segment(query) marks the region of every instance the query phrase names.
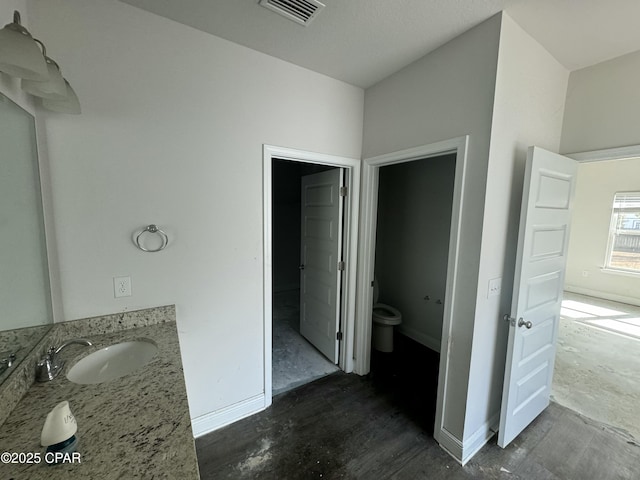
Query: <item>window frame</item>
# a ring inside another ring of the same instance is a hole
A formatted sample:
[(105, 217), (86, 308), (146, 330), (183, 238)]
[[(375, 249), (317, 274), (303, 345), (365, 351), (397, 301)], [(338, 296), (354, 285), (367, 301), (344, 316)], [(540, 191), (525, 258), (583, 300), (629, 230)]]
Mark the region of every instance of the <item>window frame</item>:
[[(631, 191), (627, 192), (615, 192), (612, 204), (606, 252), (603, 271), (608, 272), (636, 276), (640, 276), (640, 268), (636, 269), (630, 269), (617, 266), (611, 264), (617, 236), (621, 235), (622, 229), (618, 227), (620, 218), (620, 214), (626, 211), (640, 214), (640, 191)], [(628, 207), (620, 206), (619, 205), (629, 201), (632, 205)], [(640, 229), (634, 229), (628, 231), (637, 231), (640, 238)], [(640, 222), (640, 216), (637, 221)]]

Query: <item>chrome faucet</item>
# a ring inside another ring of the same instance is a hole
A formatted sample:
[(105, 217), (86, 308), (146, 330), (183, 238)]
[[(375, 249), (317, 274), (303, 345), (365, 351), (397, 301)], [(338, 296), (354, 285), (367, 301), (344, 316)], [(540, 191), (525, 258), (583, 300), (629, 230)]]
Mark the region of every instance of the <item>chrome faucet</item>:
[(89, 340), (85, 339), (73, 339), (63, 343), (63, 344), (58, 347), (50, 347), (44, 357), (37, 363), (36, 370), (36, 380), (39, 382), (44, 382), (53, 380), (63, 369), (65, 362), (58, 359), (58, 354), (69, 345), (76, 344), (90, 346), (94, 345)]
[(16, 360), (16, 354), (9, 351), (7, 352), (0, 353), (0, 374), (4, 373), (7, 369), (11, 367)]

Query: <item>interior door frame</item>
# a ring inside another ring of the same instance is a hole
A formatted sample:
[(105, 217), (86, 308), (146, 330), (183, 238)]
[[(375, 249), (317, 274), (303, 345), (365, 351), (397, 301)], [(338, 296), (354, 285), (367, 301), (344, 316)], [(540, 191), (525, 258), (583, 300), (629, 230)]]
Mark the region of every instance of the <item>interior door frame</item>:
[[(570, 153), (563, 153), (561, 154), (576, 161), (580, 164), (585, 163), (605, 162), (619, 160), (626, 160), (640, 158), (640, 144), (610, 148), (604, 149)], [(606, 299), (612, 301), (627, 303), (629, 302), (628, 298), (612, 295), (608, 295)], [(596, 292), (580, 289), (572, 289), (567, 291), (574, 293), (593, 296)]]
[(263, 276), (264, 289), (263, 294), (264, 376), (264, 386), (265, 408), (272, 404), (272, 307), (273, 284), (272, 280), (273, 266), (272, 222), (273, 218), (272, 197), (272, 167), (274, 159), (331, 166), (345, 169), (346, 184), (348, 191), (344, 206), (343, 260), (345, 261), (345, 269), (343, 273), (341, 306), (342, 328), (343, 336), (338, 366), (347, 373), (354, 371), (354, 348), (356, 313), (356, 287), (358, 247), (358, 225), (360, 190), (361, 160), (353, 158), (331, 155), (263, 144)]
[(455, 296), (457, 280), (462, 272), (459, 263), (461, 223), (462, 217), (464, 185), (469, 135), (365, 159), (363, 163), (360, 236), (360, 256), (358, 268), (358, 295), (356, 329), (356, 343), (354, 372), (364, 376), (370, 371), (373, 293), (372, 283), (374, 276), (377, 218), (379, 174), (380, 167), (455, 153), (456, 158), (454, 186), (446, 286), (441, 344), (437, 402), (434, 435), (437, 441), (446, 448), (455, 451), (450, 434), (444, 429), (443, 420), (447, 401), (445, 385), (449, 377), (449, 346), (455, 314)]
[(580, 152), (570, 153), (561, 153), (561, 155), (571, 158), (581, 163), (615, 160), (621, 160), (640, 157), (640, 143), (639, 145), (635, 145), (605, 149)]

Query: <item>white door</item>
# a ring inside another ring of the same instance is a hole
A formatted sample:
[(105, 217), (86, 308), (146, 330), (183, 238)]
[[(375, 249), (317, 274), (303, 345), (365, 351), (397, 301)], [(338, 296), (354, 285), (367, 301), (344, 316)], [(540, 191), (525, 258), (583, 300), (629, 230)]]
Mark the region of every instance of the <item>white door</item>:
[(575, 185), (577, 161), (531, 146), (528, 151), (522, 202), (514, 286), (509, 332), (498, 444), (504, 448), (533, 420), (548, 406), (554, 366), (556, 343), (564, 280), (569, 237), (571, 206)]
[(337, 168), (327, 171), (302, 177), (301, 240), (301, 254), (300, 333), (331, 361), (338, 364), (339, 344), (338, 338), (340, 314), (341, 271), (340, 264), (342, 252), (342, 222), (343, 204), (340, 192), (344, 173), (342, 169)]

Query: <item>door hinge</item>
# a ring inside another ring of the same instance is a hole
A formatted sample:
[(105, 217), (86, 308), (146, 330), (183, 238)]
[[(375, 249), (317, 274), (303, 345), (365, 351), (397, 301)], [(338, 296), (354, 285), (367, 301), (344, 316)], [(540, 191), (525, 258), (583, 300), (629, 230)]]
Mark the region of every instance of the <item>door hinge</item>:
[(338, 264), (338, 271), (344, 271), (345, 269), (345, 262), (343, 261), (339, 261)]
[(342, 186), (341, 188), (340, 186), (339, 195), (342, 197), (346, 197), (348, 193), (348, 187), (346, 186)]
[(342, 341), (343, 339), (343, 333), (340, 331), (338, 331), (337, 334), (337, 339), (338, 341)]

